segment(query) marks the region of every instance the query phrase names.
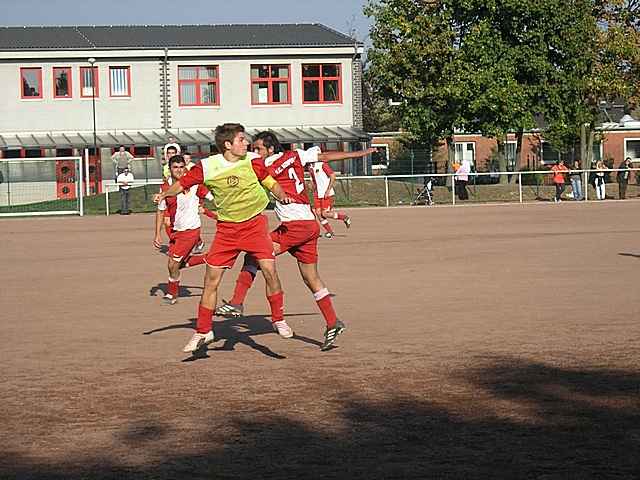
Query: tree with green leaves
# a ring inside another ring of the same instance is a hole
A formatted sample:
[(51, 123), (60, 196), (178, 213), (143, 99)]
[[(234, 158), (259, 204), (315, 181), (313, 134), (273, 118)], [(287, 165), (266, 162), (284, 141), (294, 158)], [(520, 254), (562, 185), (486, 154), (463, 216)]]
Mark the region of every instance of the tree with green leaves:
[(582, 125), (596, 126), (600, 100), (622, 95), (633, 98), (638, 76), (638, 0), (382, 0), (370, 2), (364, 11), (375, 19), (370, 35), (374, 46), (369, 54), (376, 87), (382, 96), (399, 101), (397, 111), (402, 125), (414, 140), (435, 146), (440, 138), (447, 138), (450, 145), (455, 128), (497, 138), (501, 171), (505, 169), (504, 144), (507, 132), (516, 132), (518, 140), (517, 154), (519, 158), (523, 132), (535, 126), (536, 117), (543, 118), (546, 125), (545, 137), (560, 151), (574, 145)]

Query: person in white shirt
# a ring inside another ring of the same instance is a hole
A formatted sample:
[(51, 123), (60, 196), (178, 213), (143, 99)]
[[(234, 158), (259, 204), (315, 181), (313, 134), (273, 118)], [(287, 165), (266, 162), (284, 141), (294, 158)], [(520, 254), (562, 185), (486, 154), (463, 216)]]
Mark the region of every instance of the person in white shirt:
[(130, 186), (134, 181), (134, 177), (127, 166), (117, 177), (117, 182), (120, 186), (121, 204), (120, 215), (130, 215)]

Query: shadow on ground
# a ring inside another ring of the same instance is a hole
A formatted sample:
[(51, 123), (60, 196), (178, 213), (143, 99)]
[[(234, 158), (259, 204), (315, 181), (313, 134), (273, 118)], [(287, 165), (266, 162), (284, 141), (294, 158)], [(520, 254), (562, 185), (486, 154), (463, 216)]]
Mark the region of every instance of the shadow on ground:
[[(63, 464), (44, 464), (5, 451), (0, 458), (1, 477), (39, 480), (114, 479), (126, 478), (147, 479), (279, 478), (304, 479), (312, 478), (407, 479), (455, 478), (466, 479), (637, 479), (640, 474), (640, 374), (609, 370), (571, 370), (509, 358), (487, 359), (486, 364), (454, 375), (476, 393), (479, 400), (458, 400), (447, 406), (430, 402), (429, 398), (414, 400), (411, 392), (398, 392), (393, 400), (370, 400), (350, 391), (340, 391), (337, 421), (341, 428), (327, 429), (325, 419), (300, 423), (283, 413), (264, 417), (231, 414), (227, 430), (216, 425), (214, 419), (202, 418), (202, 429), (193, 436), (195, 454), (179, 455), (170, 449), (154, 451), (145, 438), (150, 436), (179, 437), (179, 431), (155, 422), (131, 424), (128, 431), (113, 434), (130, 449), (148, 450), (151, 457), (159, 460), (142, 467), (132, 467), (104, 452), (101, 458), (70, 458)], [(185, 438), (175, 439), (184, 448)]]

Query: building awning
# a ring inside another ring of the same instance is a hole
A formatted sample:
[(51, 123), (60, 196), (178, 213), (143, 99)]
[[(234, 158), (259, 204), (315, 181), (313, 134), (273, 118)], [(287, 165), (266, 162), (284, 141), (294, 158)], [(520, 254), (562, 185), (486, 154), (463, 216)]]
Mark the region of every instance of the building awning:
[[(166, 130), (123, 131), (97, 131), (95, 141), (99, 147), (116, 147), (120, 145), (157, 146), (163, 145), (173, 138), (181, 145), (203, 145), (215, 143), (215, 133), (213, 129), (172, 129)], [(92, 147), (94, 143), (93, 132), (75, 132), (0, 133), (0, 148), (5, 149), (32, 148), (79, 148)], [(267, 129), (277, 135), (282, 143), (321, 143), (344, 142), (368, 142), (371, 138), (365, 131), (356, 128), (339, 126), (298, 128), (300, 127), (273, 128)], [(247, 132), (251, 137), (266, 129), (248, 128)]]

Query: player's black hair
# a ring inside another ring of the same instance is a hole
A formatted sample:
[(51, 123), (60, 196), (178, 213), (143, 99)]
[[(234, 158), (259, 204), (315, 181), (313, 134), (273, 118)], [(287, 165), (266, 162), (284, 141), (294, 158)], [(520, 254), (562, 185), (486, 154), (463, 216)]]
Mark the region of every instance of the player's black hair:
[(280, 153), (284, 151), (284, 149), (281, 144), (277, 137), (273, 132), (267, 131), (262, 131), (255, 136), (254, 140), (262, 140), (263, 144), (267, 149), (272, 148), (274, 149), (274, 153)]
[(178, 150), (175, 145), (171, 145), (166, 148), (167, 153), (170, 149), (174, 150), (176, 153)]
[(175, 155), (171, 157), (170, 158), (168, 163), (170, 168), (174, 163), (185, 163), (184, 157), (181, 155)]

